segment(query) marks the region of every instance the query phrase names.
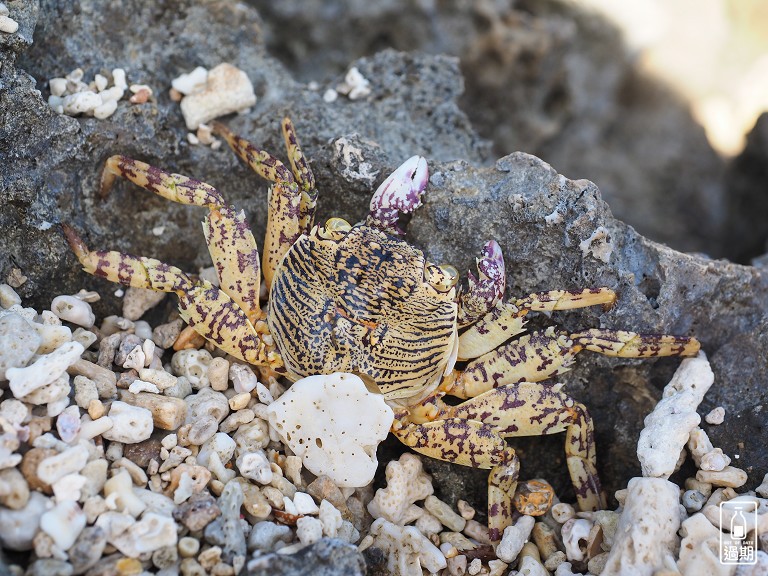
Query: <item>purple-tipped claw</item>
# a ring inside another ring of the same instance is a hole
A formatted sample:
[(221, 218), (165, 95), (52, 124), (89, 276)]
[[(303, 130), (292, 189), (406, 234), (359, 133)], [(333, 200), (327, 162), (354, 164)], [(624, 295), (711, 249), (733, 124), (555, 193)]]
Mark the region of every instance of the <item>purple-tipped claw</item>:
[(426, 159), (419, 156), (413, 156), (396, 169), (378, 188), (371, 199), (369, 215), (367, 221), (368, 225), (389, 233), (400, 235), (404, 232), (397, 226), (400, 214), (410, 213), (421, 205), (421, 197), (425, 190), (428, 182), (428, 169)]
[(484, 246), (480, 257), (477, 262), (478, 270), (480, 274), (480, 282), (488, 281), (488, 291), (495, 296), (494, 304), (504, 295), (506, 276), (503, 255), (499, 244), (494, 240), (489, 240)]
[(490, 240), (484, 245), (481, 255), (477, 260), (477, 266), (479, 274), (478, 279), (470, 272), (468, 276), (468, 289), (460, 297), (459, 311), (457, 320), (460, 326), (465, 326), (476, 321), (492, 309), (504, 295), (506, 276), (504, 261), (501, 249), (496, 241)]

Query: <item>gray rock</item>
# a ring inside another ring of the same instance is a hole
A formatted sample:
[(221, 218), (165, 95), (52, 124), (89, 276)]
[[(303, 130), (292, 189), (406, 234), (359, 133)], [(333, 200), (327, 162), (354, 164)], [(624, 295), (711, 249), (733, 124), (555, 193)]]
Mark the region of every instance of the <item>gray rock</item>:
[(678, 249), (702, 251), (718, 257), (732, 255), (725, 231), (723, 163), (707, 142), (703, 129), (693, 120), (687, 105), (671, 91), (636, 71), (637, 58), (623, 46), (621, 33), (601, 16), (577, 4), (560, 0), (480, 3), (450, 0), (436, 4), (417, 0), (384, 0), (376, 3), (357, 0), (252, 0), (264, 19), (268, 47), (300, 78), (326, 81), (330, 75), (343, 73), (352, 61), (388, 46), (403, 50), (459, 56), (467, 87), (459, 102), (480, 134), (491, 139), (497, 156), (520, 150), (538, 155), (572, 178), (587, 177), (596, 182), (617, 216), (654, 240), (665, 242)]
[(284, 555), (273, 553), (261, 556), (249, 561), (246, 566), (248, 576), (364, 576), (366, 572), (366, 565), (362, 555), (354, 545), (335, 539), (323, 538), (317, 542), (291, 555)]
[[(120, 153), (209, 182), (221, 189), (227, 199), (248, 212), (258, 239), (264, 235), (267, 183), (256, 176), (225, 147), (218, 151), (188, 144), (180, 107), (166, 95), (172, 79), (200, 64), (209, 68), (227, 61), (246, 71), (259, 98), (251, 113), (226, 120), (232, 128), (260, 146), (285, 157), (278, 123), (284, 114), (292, 115), (307, 156), (312, 159), (322, 196), (319, 216), (357, 217), (370, 196), (370, 182), (349, 179), (349, 169), (332, 163), (340, 138), (373, 143), (365, 159), (380, 179), (383, 170), (418, 152), (437, 159), (481, 160), (489, 151), (485, 142), (476, 136), (455, 103), (463, 87), (457, 59), (385, 53), (359, 64), (373, 85), (374, 94), (367, 100), (324, 102), (321, 93), (297, 82), (264, 50), (262, 23), (254, 10), (241, 3), (217, 1), (200, 5), (189, 0), (176, 0), (160, 6), (133, 1), (118, 6), (89, 1), (42, 2), (34, 44), (15, 61), (16, 54), (2, 53), (3, 106), (8, 121), (1, 135), (3, 148), (13, 151), (13, 168), (1, 174), (5, 201), (0, 212), (0, 226), (7, 249), (0, 252), (0, 279), (16, 266), (30, 279), (18, 290), (28, 304), (43, 306), (54, 285), (56, 294), (76, 291), (84, 286), (98, 287), (106, 298), (94, 307), (98, 315), (118, 309), (113, 287), (80, 274), (56, 226), (60, 221), (75, 225), (94, 248), (116, 249), (159, 258), (193, 271), (208, 262), (199, 223), (204, 211), (171, 203), (126, 183), (119, 183), (104, 200), (97, 193), (100, 170), (108, 155)], [(128, 82), (149, 84), (155, 95), (147, 104), (133, 105), (121, 100), (116, 114), (105, 120), (59, 116), (47, 107), (47, 80), (66, 73), (81, 65), (88, 80), (97, 72), (109, 73), (115, 67), (126, 67)], [(166, 226), (163, 238), (149, 232), (160, 224)], [(347, 179), (334, 171), (346, 169)]]
[(180, 522), (190, 530), (195, 531), (203, 530), (207, 525), (220, 516), (222, 512), (215, 500), (210, 494), (204, 493), (194, 494), (186, 501), (175, 508), (173, 512), (174, 519)]

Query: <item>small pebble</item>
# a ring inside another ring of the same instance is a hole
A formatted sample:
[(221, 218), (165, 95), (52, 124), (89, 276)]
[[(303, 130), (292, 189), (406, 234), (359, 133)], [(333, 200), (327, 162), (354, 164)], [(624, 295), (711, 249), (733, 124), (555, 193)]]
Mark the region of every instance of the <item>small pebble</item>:
[(21, 298), (11, 286), (7, 284), (0, 284), (0, 308), (8, 309), (16, 305), (21, 305)]
[(768, 498), (768, 473), (766, 473), (760, 485), (755, 489), (756, 493), (764, 498)]
[(228, 387), (228, 379), (230, 368), (229, 362), (225, 358), (216, 357), (218, 358), (213, 358), (208, 366), (208, 379), (213, 390), (220, 391), (225, 391)]
[(552, 515), (556, 522), (563, 524), (567, 521), (575, 517), (575, 510), (573, 506), (569, 504), (565, 503), (558, 503), (552, 506), (551, 511)]
[(697, 490), (686, 490), (682, 497), (682, 504), (690, 514), (697, 512), (702, 508), (707, 499), (702, 493)]
[(305, 515), (315, 515), (319, 514), (320, 509), (310, 495), (303, 492), (297, 492), (292, 500), (298, 514)]
[(712, 410), (705, 416), (705, 420), (708, 424), (713, 425), (719, 425), (723, 423), (725, 415), (725, 410), (722, 406), (718, 406)]
[(446, 527), (455, 532), (461, 532), (465, 527), (467, 521), (451, 509), (449, 505), (435, 497), (434, 495), (430, 495), (426, 499), (423, 506)]
[(205, 84), (203, 90), (198, 90), (199, 80), (192, 86), (182, 86), (178, 79), (174, 81), (173, 85), (178, 91), (183, 93), (185, 89), (192, 90), (180, 103), (181, 108), (188, 130), (195, 130), (199, 125), (221, 116), (246, 109), (254, 105), (256, 100), (252, 85), (247, 75), (241, 70), (230, 64), (223, 63), (210, 70), (205, 76)]
[(0, 32), (12, 34), (16, 32), (19, 26), (17, 22), (8, 16), (4, 15), (0, 15)]
[(699, 470), (696, 475), (696, 479), (702, 482), (710, 483), (715, 486), (721, 486), (735, 488), (742, 486), (747, 482), (748, 477), (745, 471), (731, 466), (727, 466), (720, 471), (715, 471)]
[(502, 538), (496, 549), (496, 554), (498, 558), (508, 564), (515, 560), (529, 537), (535, 523), (535, 519), (530, 516), (521, 516), (515, 524), (507, 527), (504, 531)]
[(200, 547), (200, 543), (197, 539), (190, 537), (186, 536), (179, 539), (178, 545), (178, 549), (179, 553), (182, 557), (187, 558), (194, 557), (198, 552)]

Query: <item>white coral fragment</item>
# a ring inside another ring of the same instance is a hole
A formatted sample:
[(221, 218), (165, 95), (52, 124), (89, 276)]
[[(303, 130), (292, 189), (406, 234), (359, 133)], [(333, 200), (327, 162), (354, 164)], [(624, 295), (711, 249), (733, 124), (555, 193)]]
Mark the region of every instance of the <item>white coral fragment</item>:
[(675, 566), (674, 555), (678, 542), (676, 532), (680, 526), (681, 514), (679, 499), (679, 487), (665, 479), (636, 477), (629, 481), (627, 495), (623, 511), (619, 519), (613, 546), (610, 551), (602, 576), (616, 576), (624, 574), (634, 574), (638, 576), (649, 576), (663, 569)]
[(345, 95), (351, 100), (357, 100), (368, 96), (371, 92), (370, 83), (360, 72), (356, 67), (352, 67), (346, 74), (343, 82), (336, 87), (337, 92)]
[(652, 412), (645, 419), (645, 426), (640, 435), (637, 451), (644, 476), (651, 477), (668, 478), (674, 471), (682, 450), (689, 439), (690, 434), (698, 425), (701, 419), (696, 410), (715, 378), (704, 353), (700, 352), (697, 357), (683, 360), (680, 366), (664, 390), (662, 398)]
[(680, 533), (683, 538), (680, 547), (680, 557), (677, 565), (680, 572), (683, 576), (697, 576), (705, 574), (715, 576), (730, 576), (733, 572), (734, 566), (722, 564), (719, 554), (722, 533), (701, 513), (696, 513), (682, 523)]
[(316, 476), (327, 475), (340, 487), (361, 487), (371, 483), (377, 467), (376, 448), (386, 437), (394, 418), (392, 410), (386, 404), (382, 395), (368, 391), (362, 379), (355, 375), (343, 373), (336, 373), (329, 375), (309, 376), (298, 381), (277, 400), (268, 406), (267, 411), (270, 424), (296, 455), (302, 458), (305, 467)]
[(410, 453), (404, 453), (398, 461), (392, 461), (387, 464), (386, 471), (387, 487), (378, 489), (373, 499), (368, 505), (368, 510), (374, 518), (384, 518), (396, 524), (404, 524), (422, 514), (421, 510), (414, 512), (415, 502), (426, 498), (434, 492), (431, 479), (423, 470), (421, 461), (418, 456)]
[(110, 407), (109, 416), (112, 423), (112, 427), (103, 433), (103, 437), (109, 440), (131, 444), (137, 443), (149, 438), (154, 428), (153, 421), (152, 412), (145, 408), (131, 405), (121, 401), (113, 401)]
[(515, 524), (505, 528), (502, 538), (496, 550), (497, 557), (506, 563), (510, 563), (515, 560), (525, 544), (528, 540), (535, 523), (534, 517), (523, 515)]
[(562, 528), (562, 537), (567, 559), (570, 561), (577, 561), (584, 560), (584, 554), (587, 540), (592, 528), (592, 523), (585, 519), (579, 519), (573, 518), (565, 522)]
[(380, 517), (371, 525), (370, 534), (374, 539), (373, 545), (388, 553), (388, 572), (394, 576), (423, 576), (422, 567), (430, 573), (435, 573), (448, 566), (445, 557), (435, 545), (413, 526), (404, 527), (396, 525)]
[(192, 71), (192, 72), (181, 75), (173, 80), (172, 81), (172, 87), (183, 95), (187, 95), (199, 92), (205, 89), (208, 76), (208, 70), (203, 67), (199, 66)]
[(76, 297), (67, 295), (62, 295), (53, 299), (50, 309), (59, 318), (86, 328), (92, 327), (95, 322), (95, 316), (91, 308), (90, 304)]
[(227, 63), (222, 63), (208, 72), (203, 90), (192, 92), (181, 101), (181, 110), (188, 129), (193, 130), (197, 129), (200, 124), (204, 124), (218, 117), (247, 109), (256, 103), (256, 97), (251, 83), (246, 73), (232, 65)]
[(591, 236), (580, 242), (579, 246), (585, 258), (591, 253), (594, 258), (602, 261), (608, 264), (613, 248), (613, 244), (608, 230), (604, 227), (600, 226), (593, 232)]
[(52, 352), (41, 356), (32, 364), (23, 368), (11, 367), (5, 373), (9, 381), (11, 390), (16, 398), (21, 398), (42, 387), (55, 381), (64, 374), (67, 368), (79, 359), (84, 350), (83, 346), (76, 342), (67, 342)]

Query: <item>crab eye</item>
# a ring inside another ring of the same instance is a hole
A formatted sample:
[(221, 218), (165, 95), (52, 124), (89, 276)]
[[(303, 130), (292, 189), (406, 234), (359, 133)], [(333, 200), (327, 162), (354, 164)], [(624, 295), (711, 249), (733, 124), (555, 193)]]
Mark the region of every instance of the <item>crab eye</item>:
[(459, 274), (456, 268), (450, 265), (436, 265), (429, 263), (425, 269), (425, 279), (437, 290), (441, 292), (446, 292), (455, 286), (459, 278)]
[(352, 227), (347, 221), (341, 218), (334, 217), (327, 220), (325, 226), (319, 231), (321, 236), (326, 239), (338, 240), (342, 238), (346, 232), (348, 232)]

